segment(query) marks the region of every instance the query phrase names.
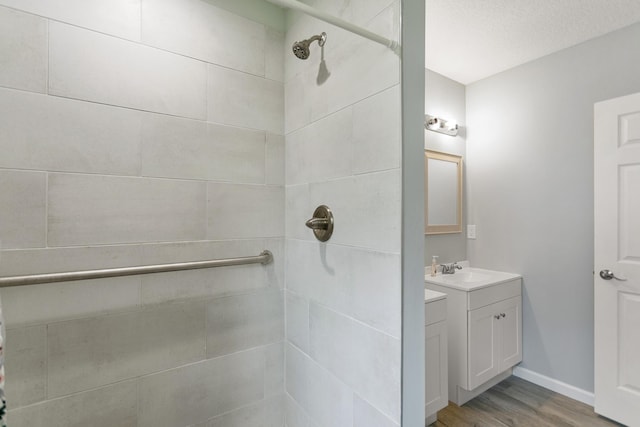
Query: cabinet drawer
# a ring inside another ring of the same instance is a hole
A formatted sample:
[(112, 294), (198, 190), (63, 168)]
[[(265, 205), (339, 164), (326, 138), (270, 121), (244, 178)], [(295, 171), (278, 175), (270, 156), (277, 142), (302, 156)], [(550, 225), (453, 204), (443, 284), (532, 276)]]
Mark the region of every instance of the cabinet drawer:
[(521, 279), (518, 278), (513, 280), (492, 286), (472, 291), (468, 293), (468, 310), (473, 310), (500, 301), (521, 295)]
[(446, 320), (447, 311), (446, 304), (446, 299), (441, 299), (433, 302), (425, 303), (425, 326), (433, 324), (437, 322)]

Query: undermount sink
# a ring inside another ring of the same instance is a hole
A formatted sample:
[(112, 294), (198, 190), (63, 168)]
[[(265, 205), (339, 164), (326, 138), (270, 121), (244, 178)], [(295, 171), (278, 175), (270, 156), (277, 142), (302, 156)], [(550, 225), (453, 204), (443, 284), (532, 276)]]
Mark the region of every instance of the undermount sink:
[(473, 267), (463, 267), (463, 269), (457, 271), (453, 274), (445, 274), (439, 273), (435, 276), (425, 275), (425, 281), (431, 283), (467, 291), (490, 286), (511, 280), (521, 277), (520, 275), (498, 271), (482, 269)]

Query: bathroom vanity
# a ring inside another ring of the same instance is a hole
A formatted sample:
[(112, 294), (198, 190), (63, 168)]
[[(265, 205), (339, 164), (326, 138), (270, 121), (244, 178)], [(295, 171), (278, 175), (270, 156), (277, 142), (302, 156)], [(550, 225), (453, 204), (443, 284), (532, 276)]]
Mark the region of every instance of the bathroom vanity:
[(437, 420), (437, 412), (448, 405), (448, 370), (447, 349), (448, 345), (446, 320), (447, 312), (447, 294), (431, 290), (425, 290), (424, 294), (425, 300), (425, 368), (426, 381), (425, 396), (425, 406), (426, 426)]
[(425, 285), (427, 289), (447, 294), (447, 313), (449, 368), (449, 399), (460, 406), (512, 374), (512, 367), (522, 361), (522, 277), (516, 274), (466, 267), (454, 274), (430, 276), (425, 276)]

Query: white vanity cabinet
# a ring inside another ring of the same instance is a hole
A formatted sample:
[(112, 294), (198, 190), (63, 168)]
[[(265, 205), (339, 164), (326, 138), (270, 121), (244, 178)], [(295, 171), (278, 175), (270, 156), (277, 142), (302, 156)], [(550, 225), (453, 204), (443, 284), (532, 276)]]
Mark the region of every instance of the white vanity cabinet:
[(448, 345), (449, 361), (449, 400), (461, 405), (510, 375), (513, 366), (522, 361), (522, 306), (521, 275), (470, 268), (453, 275), (448, 276), (425, 277), (426, 288), (447, 294), (447, 320), (449, 339)]
[(468, 312), (468, 351), (469, 355), (468, 374), (468, 389), (472, 390), (490, 380), (502, 372), (510, 368), (522, 360), (521, 329), (521, 297), (515, 297), (473, 310)]
[(430, 290), (425, 290), (425, 406), (426, 426), (437, 420), (437, 412), (448, 405), (448, 370), (447, 349), (448, 345), (446, 320), (447, 308), (446, 294)]

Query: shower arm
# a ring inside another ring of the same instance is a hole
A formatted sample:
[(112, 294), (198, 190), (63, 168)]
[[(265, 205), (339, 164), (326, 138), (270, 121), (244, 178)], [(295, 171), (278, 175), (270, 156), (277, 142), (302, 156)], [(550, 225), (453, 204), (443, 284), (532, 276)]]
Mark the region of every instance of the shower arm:
[(304, 41), (311, 43), (315, 41), (318, 41), (319, 46), (323, 46), (325, 42), (326, 38), (326, 33), (323, 33), (323, 35), (315, 35)]
[(383, 45), (387, 47), (399, 55), (400, 51), (400, 44), (396, 41), (385, 38), (375, 33), (361, 27), (355, 25), (347, 21), (329, 14), (320, 11), (297, 0), (266, 0), (269, 2), (284, 7), (299, 11), (328, 23), (339, 27)]

